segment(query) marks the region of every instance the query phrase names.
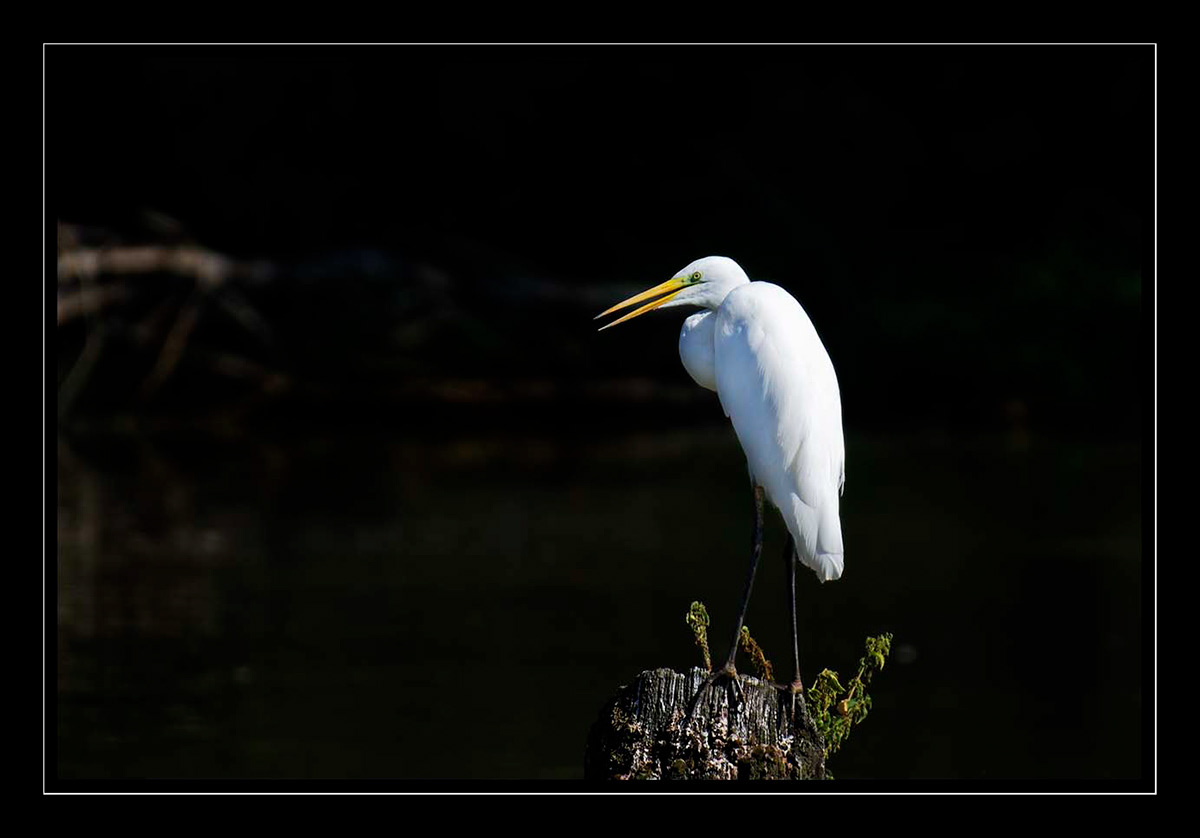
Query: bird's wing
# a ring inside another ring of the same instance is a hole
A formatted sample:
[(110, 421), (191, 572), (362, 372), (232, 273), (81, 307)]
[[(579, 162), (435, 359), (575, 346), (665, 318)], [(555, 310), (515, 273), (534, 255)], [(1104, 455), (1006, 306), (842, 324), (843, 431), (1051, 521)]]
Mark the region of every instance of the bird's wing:
[(733, 290), (719, 309), (714, 341), (718, 395), (745, 451), (752, 475), (782, 514), (794, 538), (800, 559), (823, 579), (839, 578), (843, 565), (843, 548), (839, 514), (839, 493), (844, 480), (844, 451), (839, 388), (831, 361), (806, 313), (787, 291), (769, 283), (757, 282)]

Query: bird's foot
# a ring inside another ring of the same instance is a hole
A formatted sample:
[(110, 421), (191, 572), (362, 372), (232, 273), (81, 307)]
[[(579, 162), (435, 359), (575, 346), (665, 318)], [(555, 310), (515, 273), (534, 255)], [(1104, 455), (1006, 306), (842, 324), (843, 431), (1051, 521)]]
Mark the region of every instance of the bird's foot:
[(803, 694), (804, 688), (798, 673), (791, 684), (771, 684), (780, 694), (780, 710), (779, 715), (780, 729), (783, 733), (795, 726), (795, 720), (797, 701), (797, 697)]
[(771, 685), (777, 690), (786, 694), (799, 695), (804, 693), (804, 687), (798, 674), (795, 679), (789, 684), (772, 683)]
[(707, 690), (721, 680), (727, 680), (737, 697), (737, 702), (740, 706), (745, 704), (744, 692), (740, 684), (740, 677), (732, 662), (728, 662), (723, 668), (713, 671), (698, 688), (689, 705), (688, 713), (685, 722), (685, 730), (690, 726), (693, 719), (701, 697)]

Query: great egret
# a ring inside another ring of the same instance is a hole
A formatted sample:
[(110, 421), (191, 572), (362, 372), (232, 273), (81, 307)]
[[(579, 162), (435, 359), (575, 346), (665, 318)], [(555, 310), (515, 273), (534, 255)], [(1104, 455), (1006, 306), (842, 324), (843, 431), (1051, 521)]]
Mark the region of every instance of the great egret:
[(790, 533), (784, 557), (792, 625), (795, 677), (787, 689), (793, 697), (803, 689), (800, 679), (795, 590), (795, 559), (812, 569), (822, 582), (841, 578), (844, 562), (838, 500), (844, 485), (844, 445), (839, 388), (833, 365), (810, 319), (795, 298), (776, 284), (751, 280), (734, 260), (717, 255), (694, 261), (673, 278), (621, 302), (602, 313), (598, 318), (643, 301), (644, 305), (603, 327), (601, 331), (655, 309), (693, 304), (705, 309), (686, 318), (680, 333), (679, 351), (684, 367), (699, 386), (715, 391), (747, 457), (754, 500), (754, 523), (751, 558), (731, 649), (724, 668), (713, 673), (697, 694), (725, 675), (738, 683), (734, 661), (762, 546), (763, 494), (780, 512)]

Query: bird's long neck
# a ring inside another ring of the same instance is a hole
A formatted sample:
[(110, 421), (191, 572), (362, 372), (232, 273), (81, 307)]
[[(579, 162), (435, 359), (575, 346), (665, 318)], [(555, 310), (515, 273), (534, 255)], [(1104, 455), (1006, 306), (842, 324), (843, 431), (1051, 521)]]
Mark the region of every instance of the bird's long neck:
[(749, 277), (742, 273), (738, 275), (725, 277), (705, 284), (709, 286), (705, 308), (715, 311), (722, 305), (728, 295), (735, 289), (750, 283)]

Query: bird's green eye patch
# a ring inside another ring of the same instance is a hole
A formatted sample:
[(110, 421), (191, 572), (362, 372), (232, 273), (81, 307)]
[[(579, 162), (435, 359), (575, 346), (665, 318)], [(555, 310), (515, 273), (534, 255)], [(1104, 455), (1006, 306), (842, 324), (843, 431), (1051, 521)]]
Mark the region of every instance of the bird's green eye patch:
[(697, 271), (691, 275), (690, 280), (693, 282), (699, 282), (701, 278), (701, 272)]

